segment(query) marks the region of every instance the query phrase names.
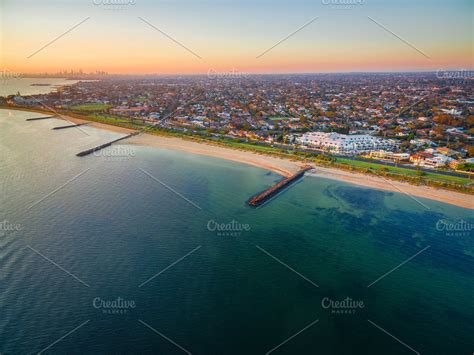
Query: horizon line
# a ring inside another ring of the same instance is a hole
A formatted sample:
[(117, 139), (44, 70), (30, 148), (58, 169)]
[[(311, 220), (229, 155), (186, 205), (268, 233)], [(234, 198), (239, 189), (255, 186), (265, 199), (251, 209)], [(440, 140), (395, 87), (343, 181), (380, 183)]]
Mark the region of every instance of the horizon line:
[[(448, 69), (440, 68), (435, 70), (416, 70), (394, 71), (341, 71), (319, 72), (250, 72), (231, 70), (214, 71), (211, 73), (220, 74), (236, 75), (253, 76), (276, 75), (316, 75), (339, 74), (402, 74), (407, 73), (412, 74), (423, 73), (421, 74), (436, 73), (440, 71), (474, 72), (474, 68), (446, 68)], [(65, 73), (57, 72), (20, 72), (19, 74), (25, 78), (29, 75), (34, 75), (38, 76), (43, 75), (56, 75), (60, 74), (69, 75), (94, 75), (117, 76), (209, 76), (211, 69), (214, 70), (212, 67), (208, 72), (192, 73), (109, 73), (104, 71), (90, 72), (81, 72), (83, 73), (75, 72), (69, 73), (66, 71)]]

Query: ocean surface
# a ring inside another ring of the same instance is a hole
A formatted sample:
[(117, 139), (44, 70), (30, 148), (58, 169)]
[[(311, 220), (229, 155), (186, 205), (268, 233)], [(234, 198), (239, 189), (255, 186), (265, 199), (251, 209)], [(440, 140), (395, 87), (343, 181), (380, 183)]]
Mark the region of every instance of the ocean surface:
[[(32, 95), (45, 94), (56, 90), (57, 87), (62, 86), (71, 85), (78, 82), (80, 80), (70, 80), (59, 78), (27, 78), (15, 77), (15, 75), (7, 72), (5, 75), (10, 75), (11, 77), (4, 78), (0, 79), (0, 96), (4, 96), (16, 94), (19, 92), (22, 95)], [(31, 85), (33, 84), (42, 84), (41, 86)], [(47, 86), (44, 84), (49, 84)]]
[(80, 159), (75, 153), (121, 135), (88, 127), (51, 131), (65, 122), (54, 119), (26, 122), (34, 113), (0, 110), (0, 354), (46, 353), (68, 354), (83, 353), (114, 354), (131, 353), (190, 354), (359, 354), (472, 354), (474, 347), (474, 232), (467, 228), (474, 223), (472, 211), (428, 200), (415, 199), (403, 194), (374, 190), (316, 177), (307, 177), (260, 209), (248, 208), (246, 200), (281, 179), (277, 174), (243, 164), (179, 152), (120, 144)]

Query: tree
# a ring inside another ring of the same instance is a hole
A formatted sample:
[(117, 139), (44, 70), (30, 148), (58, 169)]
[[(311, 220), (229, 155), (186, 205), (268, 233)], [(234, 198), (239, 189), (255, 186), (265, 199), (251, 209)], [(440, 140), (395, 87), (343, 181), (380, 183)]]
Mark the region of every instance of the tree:
[(466, 147), (468, 149), (466, 149), (468, 153), (469, 158), (470, 157), (474, 157), (474, 146), (471, 145)]
[(469, 115), (466, 120), (466, 124), (468, 128), (474, 128), (474, 115)]

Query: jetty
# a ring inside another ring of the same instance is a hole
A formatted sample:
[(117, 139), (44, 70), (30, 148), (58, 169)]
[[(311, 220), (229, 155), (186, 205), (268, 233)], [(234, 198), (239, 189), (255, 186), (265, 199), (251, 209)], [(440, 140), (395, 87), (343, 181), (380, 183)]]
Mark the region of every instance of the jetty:
[(100, 150), (110, 146), (114, 143), (121, 141), (139, 134), (139, 132), (135, 132), (125, 136), (106, 143), (100, 145), (86, 150), (78, 153), (77, 152), (76, 156), (81, 157), (86, 156)]
[(55, 118), (58, 116), (45, 116), (47, 117), (42, 117), (30, 118), (26, 119), (26, 121), (30, 121), (43, 120), (48, 119)]
[(299, 171), (295, 174), (279, 182), (265, 191), (254, 197), (249, 200), (248, 204), (252, 207), (258, 207), (262, 205), (267, 202), (292, 184), (297, 181), (304, 176), (305, 173), (313, 168), (310, 166), (305, 166)]
[(68, 128), (79, 127), (81, 126), (90, 124), (92, 122), (84, 122), (86, 123), (75, 124), (62, 126), (51, 128), (54, 130), (66, 129)]

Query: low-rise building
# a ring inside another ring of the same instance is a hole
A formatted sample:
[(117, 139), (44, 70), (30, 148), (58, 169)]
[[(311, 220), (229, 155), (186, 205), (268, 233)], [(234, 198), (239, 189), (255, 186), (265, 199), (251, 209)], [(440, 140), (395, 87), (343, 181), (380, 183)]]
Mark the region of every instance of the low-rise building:
[(369, 135), (348, 135), (336, 133), (314, 132), (307, 132), (297, 139), (297, 143), (307, 146), (323, 149), (337, 153), (352, 154), (357, 154), (381, 149), (388, 150), (394, 150), (398, 149), (398, 144), (395, 140), (381, 138)]
[(375, 151), (371, 151), (368, 156), (371, 158), (381, 159), (385, 159), (397, 161), (408, 161), (410, 157), (410, 153), (395, 153), (391, 151), (379, 150)]
[(419, 166), (426, 167), (438, 168), (443, 167), (447, 165), (451, 159), (448, 157), (443, 155), (437, 154), (436, 155), (424, 152), (423, 152), (410, 156), (410, 161), (414, 164)]

